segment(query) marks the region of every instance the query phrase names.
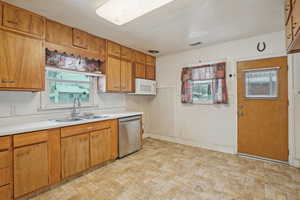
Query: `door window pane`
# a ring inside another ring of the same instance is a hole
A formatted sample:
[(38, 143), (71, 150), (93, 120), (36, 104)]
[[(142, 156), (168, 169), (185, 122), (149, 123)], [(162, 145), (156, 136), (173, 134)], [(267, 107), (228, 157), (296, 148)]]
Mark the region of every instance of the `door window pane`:
[(245, 94), (246, 98), (274, 98), (278, 97), (278, 68), (272, 68), (270, 69), (257, 70), (249, 71), (245, 71)]

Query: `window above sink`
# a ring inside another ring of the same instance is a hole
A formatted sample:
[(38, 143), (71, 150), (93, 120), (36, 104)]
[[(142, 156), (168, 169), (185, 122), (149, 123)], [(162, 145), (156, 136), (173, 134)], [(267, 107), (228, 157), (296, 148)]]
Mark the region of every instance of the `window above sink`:
[(95, 102), (94, 97), (96, 93), (96, 81), (94, 77), (88, 73), (80, 72), (76, 72), (48, 67), (47, 66), (45, 77), (45, 92), (42, 93), (42, 109), (61, 108), (68, 108), (72, 107), (75, 98), (79, 98), (81, 103), (82, 107), (86, 107), (95, 106)]

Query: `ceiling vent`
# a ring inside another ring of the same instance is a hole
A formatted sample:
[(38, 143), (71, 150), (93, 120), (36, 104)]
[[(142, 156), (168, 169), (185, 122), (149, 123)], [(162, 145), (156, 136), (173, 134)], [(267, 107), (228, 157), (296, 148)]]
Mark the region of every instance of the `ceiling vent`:
[(157, 50), (148, 50), (148, 52), (152, 54), (156, 54), (161, 53)]
[(189, 45), (193, 47), (193, 46), (197, 46), (202, 44), (202, 42), (197, 42), (189, 44)]

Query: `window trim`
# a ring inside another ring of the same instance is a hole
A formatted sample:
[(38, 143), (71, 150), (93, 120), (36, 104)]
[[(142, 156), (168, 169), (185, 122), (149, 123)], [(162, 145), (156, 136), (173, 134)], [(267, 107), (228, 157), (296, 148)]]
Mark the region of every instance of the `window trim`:
[[(96, 76), (93, 74), (82, 72), (76, 72), (69, 70), (59, 69), (51, 67), (46, 67), (45, 72), (45, 91), (41, 92), (41, 109), (46, 109), (44, 110), (51, 109), (52, 109), (73, 108), (73, 102), (69, 103), (59, 104), (54, 104), (49, 101), (49, 80), (60, 82), (71, 82), (86, 83), (90, 83), (90, 101), (88, 102), (81, 102), (81, 107), (96, 107), (96, 99), (95, 99), (97, 91), (97, 82), (95, 78)], [(47, 70), (52, 70), (68, 72), (73, 73), (78, 73), (83, 74), (89, 76), (90, 81), (78, 81), (66, 80), (52, 79), (48, 79), (47, 76)]]

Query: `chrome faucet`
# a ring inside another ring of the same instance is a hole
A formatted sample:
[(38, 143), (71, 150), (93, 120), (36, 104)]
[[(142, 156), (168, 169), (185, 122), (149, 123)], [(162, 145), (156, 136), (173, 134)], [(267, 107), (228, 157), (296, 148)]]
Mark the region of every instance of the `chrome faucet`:
[[(78, 117), (80, 114), (80, 109), (81, 105), (79, 97), (75, 97), (74, 99), (72, 111), (71, 116), (71, 118), (78, 118)], [(76, 105), (77, 102), (77, 107)]]

